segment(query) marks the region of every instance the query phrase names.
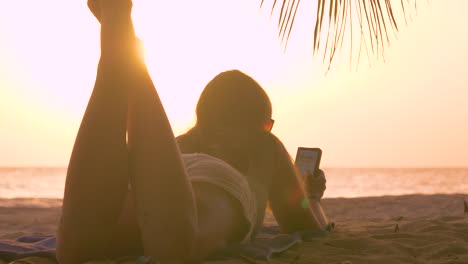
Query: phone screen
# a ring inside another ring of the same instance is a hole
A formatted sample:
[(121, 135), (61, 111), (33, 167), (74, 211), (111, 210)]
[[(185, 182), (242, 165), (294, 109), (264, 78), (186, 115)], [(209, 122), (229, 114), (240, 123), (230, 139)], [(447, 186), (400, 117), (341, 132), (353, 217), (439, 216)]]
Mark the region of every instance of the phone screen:
[(322, 152), (320, 148), (309, 148), (299, 147), (297, 151), (295, 163), (300, 172), (303, 177), (308, 173), (312, 174), (313, 175), (315, 174), (319, 167)]

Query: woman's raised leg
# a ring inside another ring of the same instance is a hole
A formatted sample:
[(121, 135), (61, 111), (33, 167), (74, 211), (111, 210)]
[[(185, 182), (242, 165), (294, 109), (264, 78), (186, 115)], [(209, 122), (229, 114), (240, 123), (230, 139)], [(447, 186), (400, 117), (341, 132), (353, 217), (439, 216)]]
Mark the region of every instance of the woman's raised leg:
[(128, 154), (126, 142), (126, 135), (128, 104), (128, 90), (130, 78), (127, 72), (128, 58), (120, 53), (129, 47), (128, 41), (133, 34), (132, 30), (125, 21), (116, 22), (117, 18), (126, 16), (124, 8), (114, 8), (102, 13), (101, 42), (101, 58), (99, 62), (95, 86), (89, 102), (76, 138), (68, 169), (63, 203), (62, 216), (58, 232), (57, 257), (61, 263), (80, 263), (87, 260), (105, 257), (105, 248), (109, 241), (111, 231), (117, 223), (128, 189), (129, 176), (128, 167)]
[[(102, 24), (101, 44), (103, 48), (101, 56), (109, 55), (113, 62), (125, 68), (125, 72), (118, 72), (120, 81), (128, 88), (128, 113), (127, 118), (129, 165), (129, 173), (133, 191), (132, 190), (145, 255), (156, 257), (161, 262), (175, 262), (188, 261), (197, 227), (197, 218), (192, 189), (187, 177), (173, 133), (162, 104), (145, 65), (139, 53), (133, 30), (131, 15), (131, 0), (100, 0), (100, 6), (93, 1), (89, 5), (92, 10), (100, 9), (100, 12), (94, 12)], [(117, 57), (121, 61), (114, 61)]]
[[(127, 192), (128, 180), (132, 182), (134, 203), (145, 255), (156, 257), (162, 263), (188, 262), (202, 258), (221, 246), (228, 240), (236, 223), (233, 213), (240, 211), (223, 191), (207, 189), (199, 192), (210, 198), (200, 200), (199, 207), (202, 223), (198, 223), (197, 210), (191, 185), (187, 177), (173, 133), (161, 102), (145, 66), (138, 54), (131, 18), (131, 0), (90, 0), (95, 14), (101, 22), (101, 56), (96, 83), (76, 140), (68, 171), (62, 219), (59, 229), (57, 255), (61, 263), (79, 263), (91, 259), (105, 257), (110, 240), (115, 238), (115, 231), (124, 227), (118, 220), (120, 215), (131, 220), (132, 203), (128, 204), (130, 209), (122, 209)], [(128, 144), (124, 141), (128, 129)], [(120, 252), (111, 252), (112, 257)], [(130, 233), (135, 229), (128, 226)]]
[(133, 84), (129, 91), (128, 129), (129, 167), (141, 237), (145, 255), (154, 256), (162, 263), (169, 262), (173, 263), (188, 262), (191, 255), (193, 243), (198, 227), (196, 206), (191, 185), (188, 179), (173, 132), (160, 99), (145, 65), (139, 56), (134, 54), (135, 63), (131, 66)]

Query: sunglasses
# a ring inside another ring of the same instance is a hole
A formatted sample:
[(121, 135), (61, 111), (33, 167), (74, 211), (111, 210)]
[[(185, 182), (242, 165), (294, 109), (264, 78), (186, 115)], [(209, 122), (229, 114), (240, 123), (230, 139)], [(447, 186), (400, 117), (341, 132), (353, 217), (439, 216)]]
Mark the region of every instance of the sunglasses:
[(265, 124), (264, 127), (264, 131), (269, 132), (271, 132), (272, 129), (275, 121), (274, 119), (270, 119), (270, 121)]

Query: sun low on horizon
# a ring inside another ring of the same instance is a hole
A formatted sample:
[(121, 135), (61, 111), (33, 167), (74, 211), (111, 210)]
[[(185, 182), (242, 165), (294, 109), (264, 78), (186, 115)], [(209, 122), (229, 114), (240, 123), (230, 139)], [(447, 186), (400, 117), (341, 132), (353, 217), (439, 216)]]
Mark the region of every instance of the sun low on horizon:
[[(275, 132), (282, 140), (293, 157), (298, 146), (321, 147), (324, 151), (324, 165), (332, 167), (375, 167), (468, 166), (468, 140), (461, 135), (468, 133), (468, 108), (462, 99), (468, 97), (467, 76), (468, 52), (460, 49), (468, 44), (467, 29), (462, 27), (462, 12), (452, 11), (436, 0), (420, 8), (418, 13), (407, 26), (402, 26), (398, 37), (386, 51), (386, 62), (379, 61), (369, 68), (364, 62), (357, 72), (346, 65), (338, 65), (325, 77), (323, 62), (313, 56), (312, 49), (315, 14), (315, 1), (302, 2), (286, 52), (278, 37), (277, 20), (270, 17), (270, 6), (260, 8), (260, 1), (164, 1), (134, 0), (133, 16), (137, 35), (144, 42), (145, 60), (176, 135), (184, 132), (194, 124), (197, 99), (207, 82), (220, 72), (231, 69), (240, 69), (255, 78), (268, 91), (274, 106)], [(18, 0), (4, 3), (0, 15), (0, 123), (0, 166), (67, 166), (74, 139), (93, 86), (99, 54), (99, 25), (87, 8), (86, 1), (52, 1), (44, 2)], [(427, 153), (432, 150), (449, 154), (436, 159)]]

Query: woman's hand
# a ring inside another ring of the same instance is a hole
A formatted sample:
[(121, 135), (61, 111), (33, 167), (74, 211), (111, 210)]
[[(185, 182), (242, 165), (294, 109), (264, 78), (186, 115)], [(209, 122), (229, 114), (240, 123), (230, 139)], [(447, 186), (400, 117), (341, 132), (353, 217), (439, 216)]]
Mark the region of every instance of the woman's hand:
[(318, 169), (316, 173), (313, 175), (310, 173), (307, 174), (305, 178), (305, 186), (308, 197), (313, 199), (320, 200), (323, 196), (326, 189), (326, 180), (324, 172), (322, 170)]

